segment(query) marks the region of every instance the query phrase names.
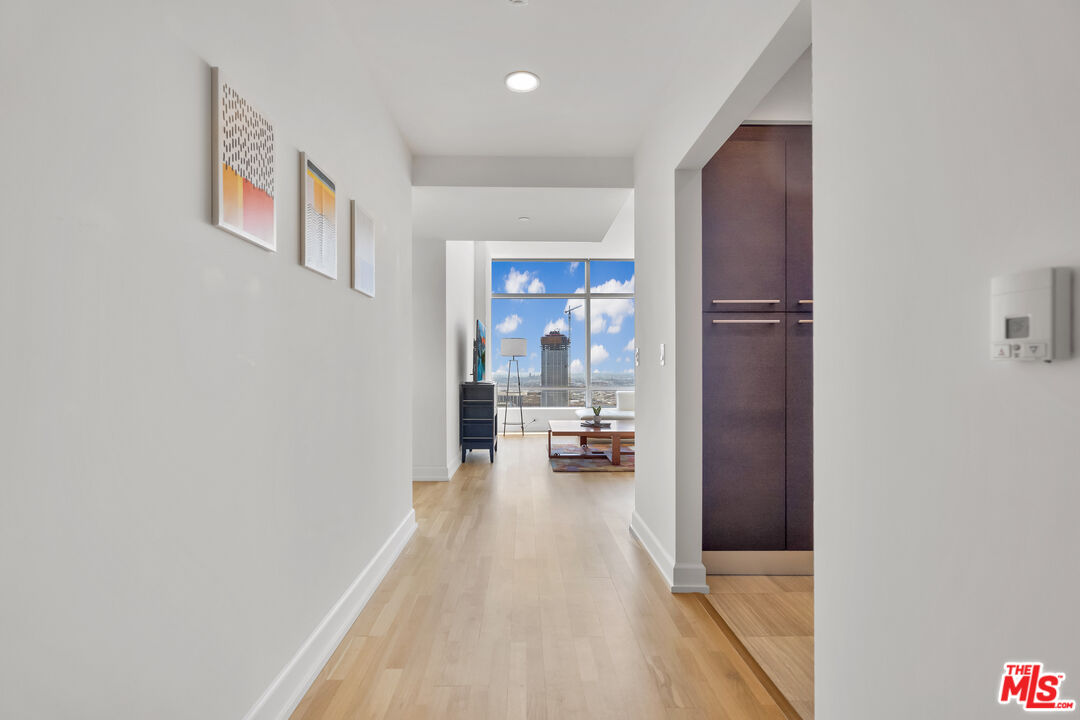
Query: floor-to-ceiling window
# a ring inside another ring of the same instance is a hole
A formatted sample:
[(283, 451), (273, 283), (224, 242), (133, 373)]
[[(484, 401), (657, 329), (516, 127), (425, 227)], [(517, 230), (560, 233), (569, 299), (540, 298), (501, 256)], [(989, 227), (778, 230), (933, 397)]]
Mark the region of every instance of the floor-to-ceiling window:
[[(526, 343), (526, 355), (519, 359), (524, 407), (554, 407), (615, 406), (615, 391), (634, 389), (634, 265), (632, 260), (492, 260), (492, 324), (489, 362), (502, 395), (506, 390), (508, 359), (500, 354), (503, 338), (523, 338)], [(513, 368), (510, 379), (511, 390), (516, 392), (517, 368)]]

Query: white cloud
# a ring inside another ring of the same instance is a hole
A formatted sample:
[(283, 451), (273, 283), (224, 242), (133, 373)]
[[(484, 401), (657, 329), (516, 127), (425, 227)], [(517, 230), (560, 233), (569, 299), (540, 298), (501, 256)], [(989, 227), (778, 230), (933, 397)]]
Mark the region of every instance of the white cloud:
[(522, 322), (520, 315), (512, 314), (496, 325), (496, 330), (500, 333), (504, 334), (512, 332), (518, 328)]
[(559, 318), (559, 319), (549, 322), (545, 327), (543, 334), (546, 335), (553, 331), (558, 331), (564, 334), (567, 332), (568, 328), (567, 321), (563, 318)]
[(610, 279), (598, 285), (592, 287), (592, 293), (633, 293), (635, 290), (635, 278), (633, 275), (630, 279), (624, 282), (620, 282), (614, 279)]
[(591, 348), (591, 363), (596, 364), (601, 363), (609, 357), (608, 351), (601, 345), (594, 344)]
[(530, 272), (518, 272), (515, 268), (511, 267), (505, 279), (504, 288), (504, 292), (517, 294), (522, 293), (530, 278)]
[(635, 345), (635, 338), (631, 337), (627, 344), (623, 349), (623, 351), (630, 352), (634, 351)]
[(629, 369), (625, 369), (623, 372), (628, 374), (632, 374), (635, 372), (633, 368), (627, 368)]
[(580, 262), (574, 261), (576, 262), (571, 262), (570, 265), (569, 269), (571, 273), (575, 272), (580, 265)]
[[(632, 298), (617, 298), (613, 299), (592, 299), (591, 314), (592, 332), (596, 334), (606, 332), (610, 334), (618, 334), (623, 330), (623, 320), (634, 315), (634, 302)], [(633, 292), (633, 278), (625, 283), (619, 283), (613, 280), (593, 289), (603, 288), (607, 292)], [(575, 321), (584, 323), (585, 318), (583, 301), (573, 297), (565, 303), (564, 310), (581, 305), (573, 310), (572, 314)], [(576, 292), (584, 292), (584, 288), (578, 288)], [(616, 289), (608, 289), (608, 285)], [(625, 290), (625, 286), (629, 286), (629, 290)]]
[(583, 372), (583, 366), (582, 362), (578, 359), (574, 359), (570, 365), (570, 373), (579, 373)]
[(512, 266), (505, 278), (503, 291), (507, 293), (517, 294), (528, 293), (532, 294), (543, 293), (545, 290), (545, 286), (538, 276), (528, 271), (518, 271)]

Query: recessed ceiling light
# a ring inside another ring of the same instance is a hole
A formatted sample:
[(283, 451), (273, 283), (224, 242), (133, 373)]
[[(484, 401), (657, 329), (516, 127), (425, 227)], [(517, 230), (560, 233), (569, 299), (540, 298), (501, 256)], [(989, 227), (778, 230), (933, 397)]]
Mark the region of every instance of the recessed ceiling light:
[(530, 222), (531, 218), (527, 216), (522, 216), (518, 218), (519, 222), (525, 223)]
[(525, 5), (528, 4), (528, 0), (509, 0), (510, 3), (513, 4)]
[(535, 90), (539, 87), (540, 81), (539, 77), (534, 73), (527, 71), (514, 71), (506, 76), (505, 81), (507, 88), (513, 92), (524, 93), (531, 92)]

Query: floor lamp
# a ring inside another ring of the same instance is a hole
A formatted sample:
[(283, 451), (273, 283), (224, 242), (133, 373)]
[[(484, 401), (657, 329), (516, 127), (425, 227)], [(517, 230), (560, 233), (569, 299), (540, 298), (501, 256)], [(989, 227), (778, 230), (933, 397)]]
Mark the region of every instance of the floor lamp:
[[(500, 346), (500, 355), (509, 358), (508, 364), (506, 398), (504, 409), (504, 422), (503, 433), (505, 437), (507, 425), (520, 426), (522, 435), (524, 435), (523, 396), (521, 387), (519, 357), (524, 357), (527, 353), (526, 338), (502, 338)], [(508, 423), (508, 418), (511, 394), (510, 390), (511, 368), (516, 369), (517, 387), (515, 395), (517, 406), (519, 410), (519, 422), (513, 423)]]

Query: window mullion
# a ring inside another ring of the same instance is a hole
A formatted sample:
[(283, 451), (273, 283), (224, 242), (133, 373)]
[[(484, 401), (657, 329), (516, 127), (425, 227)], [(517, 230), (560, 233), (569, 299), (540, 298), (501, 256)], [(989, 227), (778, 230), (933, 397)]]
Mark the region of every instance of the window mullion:
[(585, 392), (584, 397), (586, 407), (592, 407), (592, 389), (591, 349), (592, 345), (591, 304), (591, 261), (585, 260), (585, 290), (584, 307), (586, 338), (585, 351)]

